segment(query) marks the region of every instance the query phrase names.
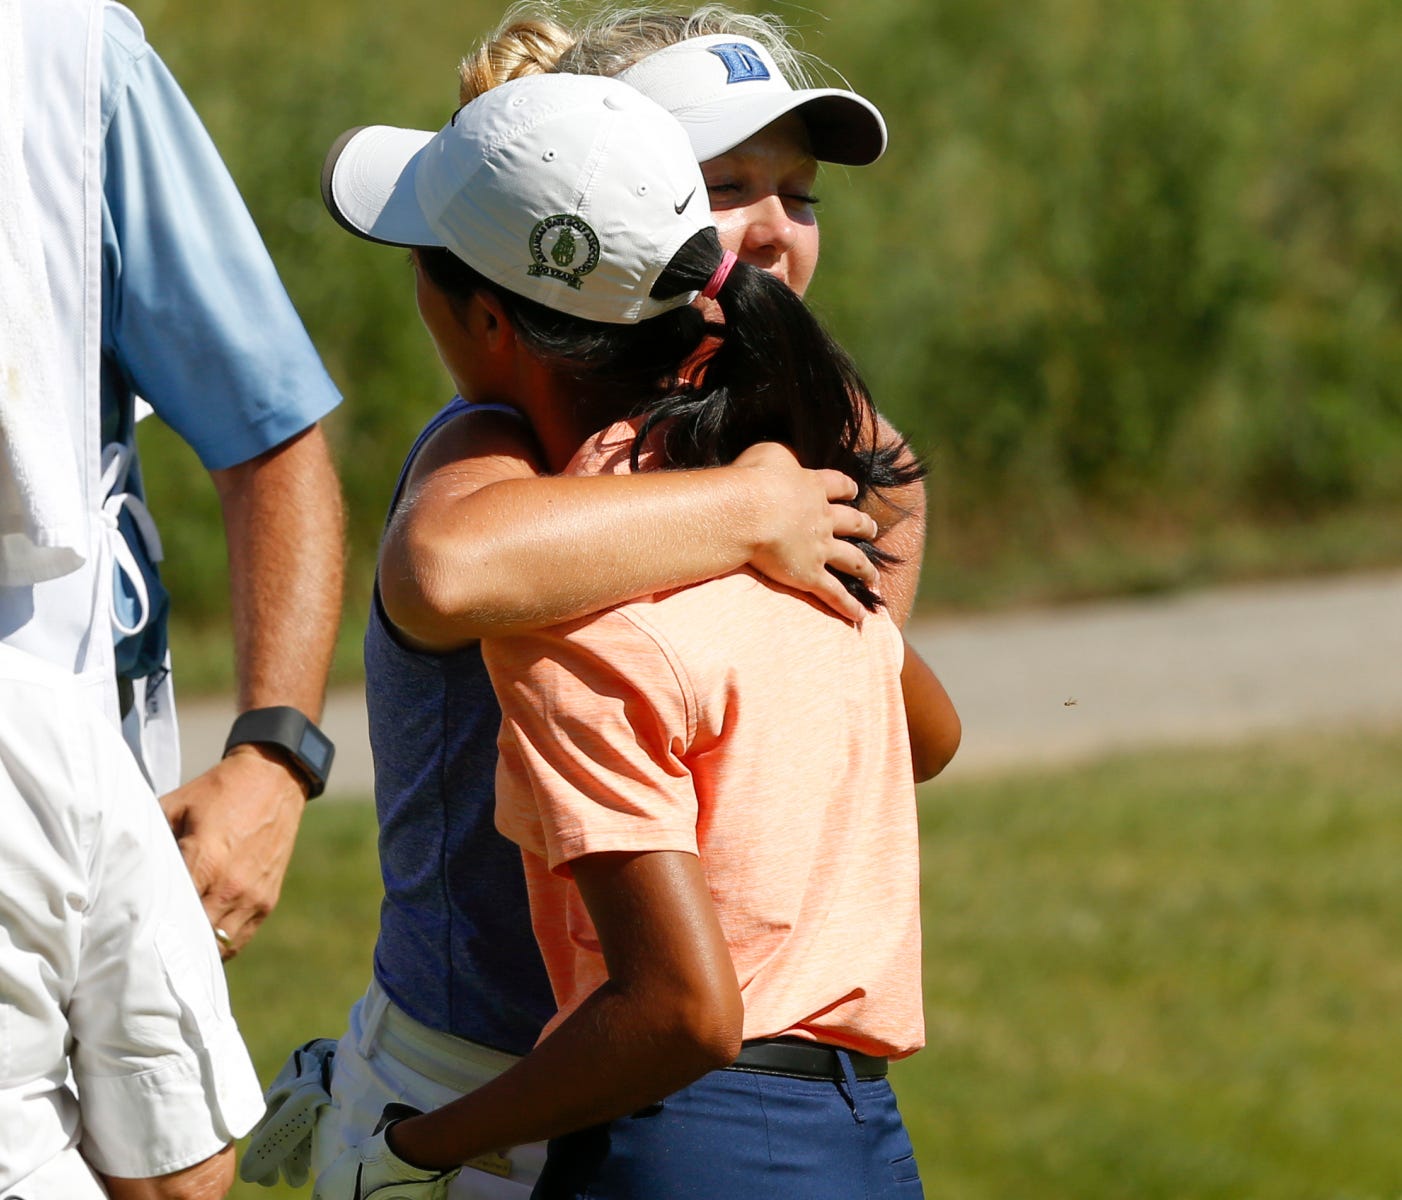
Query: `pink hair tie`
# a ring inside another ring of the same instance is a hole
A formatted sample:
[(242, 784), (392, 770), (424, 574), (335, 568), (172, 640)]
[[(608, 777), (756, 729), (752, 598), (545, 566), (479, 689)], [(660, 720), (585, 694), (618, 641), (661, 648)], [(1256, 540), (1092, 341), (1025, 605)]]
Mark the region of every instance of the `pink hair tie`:
[(720, 263), (701, 292), (702, 296), (709, 299), (715, 299), (727, 280), (738, 259), (734, 252), (726, 250), (723, 255)]

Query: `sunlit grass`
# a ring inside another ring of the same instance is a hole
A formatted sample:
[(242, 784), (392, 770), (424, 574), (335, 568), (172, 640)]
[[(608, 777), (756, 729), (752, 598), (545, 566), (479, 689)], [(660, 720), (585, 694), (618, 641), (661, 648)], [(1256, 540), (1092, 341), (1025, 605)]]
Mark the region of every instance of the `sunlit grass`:
[[(1270, 740), (1239, 749), (1123, 757), (1084, 769), (987, 782), (929, 785), (922, 790), (927, 1048), (894, 1072), (930, 1195), (961, 1200), (1395, 1200), (1398, 1182), (1396, 1134), (1402, 1120), (1402, 822), (1397, 821), (1402, 735)], [(341, 1032), (346, 1010), (365, 984), (378, 900), (372, 813), (367, 803), (311, 806), (282, 907), (229, 973), (238, 1014), (265, 1079), (301, 1039)], [(237, 1197), (270, 1195), (240, 1184)]]
[[(368, 984), (382, 890), (378, 870), (374, 809), (368, 800), (310, 804), (304, 819), (297, 850), (278, 909), (247, 950), (234, 960), (227, 971), (234, 1010), (262, 1081), (267, 1085), (294, 1047), (315, 1036), (339, 1037), (345, 1028), (347, 1012)], [(271, 1190), (239, 1182), (230, 1195), (237, 1197), (309, 1196), (280, 1186)]]
[(1123, 758), (1089, 769), (1003, 783), (931, 788), (924, 793), (925, 967), (929, 1047), (900, 1071), (899, 1084), (932, 1194), (960, 1197), (1310, 1198), (1395, 1197), (1398, 1180), (1395, 1131), (1402, 1116), (1402, 1039), (1395, 1017), (1402, 998), (1402, 828), (1395, 813), (1402, 768), (1402, 738), (1347, 738), (1295, 742), (1280, 740), (1238, 750)]

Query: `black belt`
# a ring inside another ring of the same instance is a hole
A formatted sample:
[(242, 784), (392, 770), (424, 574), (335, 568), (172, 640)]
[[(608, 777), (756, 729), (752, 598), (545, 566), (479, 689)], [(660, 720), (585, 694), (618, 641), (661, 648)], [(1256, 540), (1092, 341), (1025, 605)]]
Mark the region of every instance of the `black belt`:
[[(730, 1069), (750, 1072), (820, 1080), (842, 1080), (845, 1076), (836, 1048), (823, 1044), (795, 1039), (765, 1039), (746, 1042)], [(883, 1078), (887, 1075), (888, 1061), (885, 1057), (876, 1057), (854, 1052), (846, 1052), (849, 1056), (855, 1077), (860, 1080)]]

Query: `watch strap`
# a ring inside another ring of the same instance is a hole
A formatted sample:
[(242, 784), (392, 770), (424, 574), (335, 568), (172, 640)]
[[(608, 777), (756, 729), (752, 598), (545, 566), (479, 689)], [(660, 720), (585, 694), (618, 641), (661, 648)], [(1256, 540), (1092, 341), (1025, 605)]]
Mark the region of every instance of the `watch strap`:
[(324, 790), (335, 753), (334, 743), (303, 713), (292, 706), (273, 706), (245, 711), (236, 717), (224, 747), (225, 757), (238, 745), (253, 744), (271, 748), (279, 753), (308, 785), (308, 799), (318, 797)]

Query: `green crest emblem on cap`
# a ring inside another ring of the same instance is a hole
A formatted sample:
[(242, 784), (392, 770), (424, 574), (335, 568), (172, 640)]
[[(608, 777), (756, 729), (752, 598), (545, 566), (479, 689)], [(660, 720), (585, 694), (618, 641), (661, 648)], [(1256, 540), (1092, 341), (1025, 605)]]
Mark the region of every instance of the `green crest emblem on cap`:
[(580, 289), (582, 277), (594, 270), (600, 260), (600, 244), (597, 236), (590, 226), (579, 217), (567, 214), (560, 214), (543, 219), (531, 231), (529, 242), (533, 263), (528, 269), (528, 275), (535, 277), (543, 276), (559, 280), (575, 290)]
[(571, 231), (567, 228), (561, 231), (551, 252), (551, 257), (561, 268), (567, 268), (571, 266), (576, 252), (576, 241)]

